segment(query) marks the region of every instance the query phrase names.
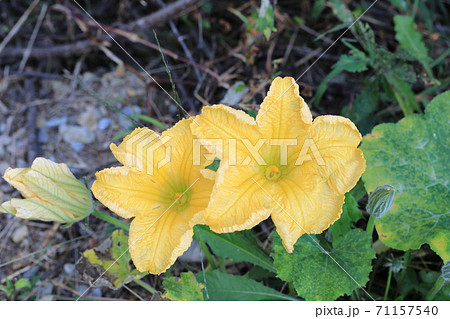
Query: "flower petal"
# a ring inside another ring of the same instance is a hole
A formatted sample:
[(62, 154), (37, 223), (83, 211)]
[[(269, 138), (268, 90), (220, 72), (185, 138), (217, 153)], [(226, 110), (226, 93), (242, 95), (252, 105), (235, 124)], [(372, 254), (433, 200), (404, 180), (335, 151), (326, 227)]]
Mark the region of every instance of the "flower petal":
[(90, 193), (87, 191), (85, 185), (81, 181), (77, 180), (70, 170), (66, 164), (62, 163), (55, 163), (50, 160), (43, 158), (36, 158), (32, 164), (31, 169), (47, 177), (54, 183), (59, 187), (63, 188), (74, 196), (86, 201), (90, 201), (91, 199)]
[(216, 183), (214, 187), (209, 205), (205, 213), (205, 220), (212, 230), (219, 233), (238, 231), (251, 228), (269, 217), (271, 211), (270, 200), (264, 193), (260, 186), (265, 183), (259, 172), (256, 164), (243, 166), (230, 166), (225, 162), (219, 167)]
[(314, 166), (328, 182), (337, 194), (344, 194), (354, 187), (365, 169), (365, 160), (361, 151), (357, 147), (361, 140), (361, 136), (355, 125), (348, 119), (343, 117), (327, 115), (318, 117), (315, 120), (308, 135), (314, 142), (323, 160), (325, 165), (319, 165), (317, 160), (305, 162), (304, 165)]
[(113, 167), (96, 173), (97, 180), (93, 184), (91, 189), (97, 199), (98, 199), (111, 210), (123, 218), (130, 218), (134, 216), (142, 215), (152, 211), (158, 204), (161, 200), (161, 191), (162, 185), (149, 175), (128, 167)]
[[(234, 109), (224, 105), (215, 105), (211, 106), (203, 106), (201, 115), (197, 116), (194, 123), (191, 124), (192, 133), (198, 138), (202, 139), (197, 141), (208, 148), (209, 152), (222, 159), (236, 158), (236, 163), (241, 163), (247, 157), (248, 153), (247, 149), (243, 144), (242, 139), (248, 139), (254, 146), (261, 137), (254, 119), (243, 111)], [(221, 142), (224, 147), (219, 147)], [(236, 148), (237, 154), (235, 153)]]
[(122, 143), (117, 146), (113, 143), (109, 146), (112, 152), (118, 161), (124, 165), (145, 173), (152, 175), (157, 168), (158, 163), (165, 157), (165, 149), (164, 144), (168, 141), (161, 139), (159, 134), (145, 127), (143, 128), (137, 128), (123, 139)]
[(131, 223), (129, 239), (129, 247), (131, 256), (136, 268), (140, 271), (148, 271), (153, 274), (160, 274), (169, 268), (175, 261), (180, 256), (188, 249), (192, 241), (193, 231), (186, 220), (183, 216), (169, 210), (169, 211), (148, 214), (136, 217)]
[(304, 135), (312, 122), (312, 116), (308, 106), (300, 96), (298, 85), (292, 77), (284, 77), (286, 78), (277, 77), (272, 83), (269, 91), (266, 97), (260, 107), (256, 120), (264, 137), (269, 138), (295, 138)]
[(11, 201), (6, 201), (0, 205), (0, 213), (5, 213), (10, 214), (15, 216), (17, 212), (13, 206), (12, 208)]
[(298, 238), (305, 233), (311, 233), (315, 234), (320, 233), (326, 229), (340, 217), (344, 200), (344, 195), (336, 195), (332, 189), (325, 183), (322, 184), (323, 188), (319, 189), (314, 192), (309, 192), (299, 187), (299, 184), (291, 180), (286, 180), (279, 184), (279, 189), (273, 197), (278, 203), (278, 210), (272, 213), (271, 217), (276, 227), (278, 233), (282, 239), (283, 245), (288, 252), (291, 253)]
[(192, 190), (189, 205), (189, 213), (186, 217), (189, 221), (189, 223), (192, 227), (197, 224), (205, 224), (204, 213), (209, 203), (212, 190), (214, 186), (214, 180), (201, 177), (192, 185), (191, 190)]
[[(205, 161), (203, 157), (202, 157), (197, 166), (193, 161), (193, 138), (190, 125), (193, 121), (193, 118), (188, 119), (182, 119), (175, 125), (162, 133), (161, 137), (169, 138), (165, 145), (169, 151), (168, 150), (169, 161), (161, 167), (158, 167), (158, 172), (155, 172), (155, 175), (161, 174), (161, 169), (168, 169), (167, 174), (176, 174), (177, 178), (190, 183), (190, 184), (194, 182), (196, 178), (200, 177), (200, 170), (204, 169)], [(164, 160), (160, 163), (163, 164)]]
[(69, 211), (51, 204), (38, 199), (16, 199), (14, 198), (10, 200), (10, 206), (16, 211), (15, 216), (20, 218), (27, 219), (35, 219), (45, 221), (54, 221), (62, 223), (71, 223), (82, 219), (84, 216), (79, 217), (75, 216)]

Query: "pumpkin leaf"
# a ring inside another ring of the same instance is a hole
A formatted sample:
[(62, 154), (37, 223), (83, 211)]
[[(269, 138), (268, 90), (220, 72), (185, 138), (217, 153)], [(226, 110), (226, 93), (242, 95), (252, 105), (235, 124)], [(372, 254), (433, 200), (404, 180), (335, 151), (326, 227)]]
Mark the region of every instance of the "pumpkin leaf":
[(430, 244), (431, 248), (438, 253), (445, 262), (450, 259), (450, 224), (449, 197), (450, 129), (450, 90), (434, 98), (429, 104), (424, 115), (414, 114), (406, 117), (395, 124), (389, 123), (376, 126), (370, 135), (364, 136), (362, 147), (367, 163), (367, 168), (362, 177), (367, 190), (371, 193), (378, 185), (389, 184), (396, 189), (394, 202), (391, 209), (383, 217), (376, 219), (375, 226), (381, 240), (387, 245), (393, 248), (402, 250), (417, 249), (424, 243)]

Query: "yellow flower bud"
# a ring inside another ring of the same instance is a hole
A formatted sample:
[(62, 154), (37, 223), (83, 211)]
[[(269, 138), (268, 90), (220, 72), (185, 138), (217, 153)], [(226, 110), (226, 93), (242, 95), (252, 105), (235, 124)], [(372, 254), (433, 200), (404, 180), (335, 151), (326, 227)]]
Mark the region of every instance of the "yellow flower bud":
[(82, 219), (91, 213), (93, 209), (92, 198), (90, 192), (82, 182), (78, 181), (71, 172), (66, 164), (58, 164), (44, 158), (36, 158), (33, 162), (31, 168), (8, 168), (3, 177), (7, 182), (21, 192), (22, 196), (26, 199), (12, 199), (0, 205), (0, 212), (11, 214), (24, 219), (36, 219), (44, 221), (54, 221), (62, 223), (72, 223)]

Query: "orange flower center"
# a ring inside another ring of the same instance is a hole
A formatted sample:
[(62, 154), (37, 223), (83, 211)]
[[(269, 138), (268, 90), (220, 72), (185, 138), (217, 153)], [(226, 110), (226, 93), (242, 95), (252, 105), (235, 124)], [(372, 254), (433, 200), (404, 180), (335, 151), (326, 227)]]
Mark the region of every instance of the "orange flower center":
[(267, 167), (265, 171), (265, 175), (266, 179), (272, 181), (276, 181), (281, 177), (281, 173), (278, 167), (274, 165), (270, 165), (272, 166)]

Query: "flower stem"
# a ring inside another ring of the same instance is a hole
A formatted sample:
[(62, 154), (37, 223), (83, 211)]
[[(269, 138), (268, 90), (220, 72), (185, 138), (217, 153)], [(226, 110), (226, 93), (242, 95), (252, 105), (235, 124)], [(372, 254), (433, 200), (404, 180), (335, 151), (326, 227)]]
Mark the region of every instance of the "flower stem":
[(374, 228), (376, 217), (372, 215), (370, 215), (367, 225), (366, 232), (372, 235)]
[(427, 294), (425, 298), (426, 301), (430, 301), (433, 300), (433, 299), (443, 286), (444, 282), (444, 278), (441, 276), (439, 276), (432, 288)]
[(127, 232), (129, 232), (129, 224), (127, 224), (107, 214), (94, 210), (95, 211), (91, 214), (98, 218), (103, 220), (120, 228), (121, 228)]
[(149, 292), (153, 294), (157, 293), (157, 290), (152, 287), (151, 286), (140, 279), (134, 279), (133, 281), (137, 284), (144, 288), (145, 289)]
[(201, 248), (205, 254), (205, 256), (207, 259), (213, 270), (217, 269), (218, 268), (208, 248), (198, 234), (197, 227), (196, 225), (194, 228), (194, 236), (200, 245)]
[(386, 286), (385, 293), (384, 292), (384, 297), (383, 301), (387, 301), (388, 295), (390, 288), (391, 281), (392, 277), (392, 273), (394, 272), (390, 271), (389, 272), (389, 273)]
[(404, 255), (404, 259), (403, 268), (400, 274), (400, 276), (397, 287), (396, 296), (398, 296), (399, 292), (404, 280), (408, 266), (411, 260), (411, 254), (412, 256), (411, 249), (410, 249), (406, 251)]

